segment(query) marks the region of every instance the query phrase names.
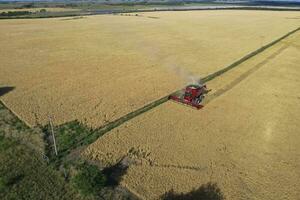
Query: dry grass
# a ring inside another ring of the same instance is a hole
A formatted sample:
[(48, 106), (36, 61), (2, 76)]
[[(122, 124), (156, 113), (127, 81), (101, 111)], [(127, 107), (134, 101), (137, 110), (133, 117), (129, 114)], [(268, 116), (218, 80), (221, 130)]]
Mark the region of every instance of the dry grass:
[(168, 102), (126, 123), (100, 138), (86, 150), (85, 155), (94, 160), (103, 162), (109, 165), (114, 163), (125, 156), (136, 162), (130, 166), (122, 183), (143, 199), (156, 199), (163, 194), (173, 189), (177, 192), (182, 192), (186, 193), (209, 182), (216, 182), (227, 199), (288, 199), (295, 200), (299, 198), (300, 186), (299, 182), (300, 166), (299, 146), (300, 114), (299, 94), (300, 83), (299, 56), (300, 34), (296, 33), (235, 69), (208, 83), (213, 90), (206, 100), (206, 106), (200, 112), (172, 102)]
[(93, 127), (98, 127), (122, 116), (148, 103), (180, 88), (183, 84), (181, 79), (169, 68), (180, 67), (190, 71), (199, 76), (204, 76), (224, 67), (248, 53), (296, 28), (300, 24), (295, 17), (299, 15), (295, 12), (229, 11), (188, 11), (184, 12), (168, 12), (140, 13), (144, 17), (112, 15), (100, 16), (92, 16), (79, 20), (45, 19), (23, 20), (0, 20), (0, 57), (1, 63), (0, 84), (14, 86), (15, 90), (1, 97), (6, 105), (32, 126), (47, 123), (48, 115), (52, 115), (56, 125), (76, 119)]

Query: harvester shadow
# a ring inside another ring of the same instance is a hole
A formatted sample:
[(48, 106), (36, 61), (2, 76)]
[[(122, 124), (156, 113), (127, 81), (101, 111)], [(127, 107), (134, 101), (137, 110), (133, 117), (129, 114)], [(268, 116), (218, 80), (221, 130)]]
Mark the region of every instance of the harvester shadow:
[(232, 89), (240, 83), (245, 79), (255, 72), (261, 68), (267, 63), (271, 60), (275, 58), (277, 56), (283, 51), (289, 47), (289, 45), (285, 45), (279, 49), (271, 55), (267, 57), (267, 58), (250, 69), (242, 74), (237, 78), (222, 88), (218, 90), (212, 94), (208, 96), (207, 97), (205, 100), (204, 105), (209, 103), (211, 101), (225, 93)]
[(128, 169), (128, 165), (124, 164), (121, 159), (121, 161), (112, 166), (108, 167), (103, 169), (103, 173), (107, 178), (107, 186), (114, 187), (118, 186), (122, 180), (123, 177), (126, 173)]
[(198, 189), (194, 189), (191, 191), (187, 193), (175, 193), (173, 189), (167, 192), (160, 197), (161, 200), (224, 200), (224, 197), (221, 191), (218, 187), (216, 183), (206, 183), (208, 184), (201, 185)]
[(15, 89), (15, 87), (5, 86), (7, 87), (0, 87), (0, 97), (11, 91)]

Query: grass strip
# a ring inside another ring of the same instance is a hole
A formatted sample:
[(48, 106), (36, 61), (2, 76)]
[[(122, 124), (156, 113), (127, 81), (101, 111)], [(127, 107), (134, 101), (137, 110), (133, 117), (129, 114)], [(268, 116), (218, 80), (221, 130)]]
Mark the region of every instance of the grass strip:
[(264, 51), (270, 47), (274, 45), (292, 34), (300, 30), (300, 27), (298, 27), (298, 28), (289, 32), (283, 36), (260, 48), (250, 53), (238, 60), (226, 67), (214, 73), (209, 75), (202, 79), (202, 80), (204, 83), (209, 81), (213, 79), (218, 76), (219, 76), (228, 71), (236, 67), (242, 63), (253, 57), (258, 54)]
[(120, 118), (101, 127), (97, 129), (91, 134), (86, 138), (84, 140), (83, 144), (89, 144), (93, 142), (100, 136), (111, 130), (132, 119), (139, 115), (140, 115), (162, 104), (169, 100), (169, 95), (164, 97), (163, 97), (149, 104), (145, 105), (145, 106), (134, 111), (125, 115)]

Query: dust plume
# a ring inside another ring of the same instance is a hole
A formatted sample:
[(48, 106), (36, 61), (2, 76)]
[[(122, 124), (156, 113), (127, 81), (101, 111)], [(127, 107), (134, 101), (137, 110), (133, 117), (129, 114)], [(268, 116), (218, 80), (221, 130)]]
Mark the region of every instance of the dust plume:
[(176, 66), (172, 65), (174, 66), (169, 67), (169, 71), (170, 70), (173, 72), (183, 80), (186, 85), (193, 84), (198, 85), (202, 85), (202, 82), (200, 77), (195, 75), (189, 71), (185, 69), (175, 65)]

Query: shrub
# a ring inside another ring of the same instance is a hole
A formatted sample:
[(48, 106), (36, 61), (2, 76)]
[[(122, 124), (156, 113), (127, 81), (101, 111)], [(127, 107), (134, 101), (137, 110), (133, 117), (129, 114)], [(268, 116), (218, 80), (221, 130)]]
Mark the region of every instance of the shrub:
[(10, 11), (6, 12), (2, 12), (1, 11), (0, 16), (10, 17), (11, 16), (19, 16), (32, 14), (32, 12), (28, 11)]
[(4, 177), (0, 177), (0, 192), (2, 192), (6, 190), (7, 186), (7, 182), (5, 178)]
[(25, 4), (20, 7), (22, 8), (34, 8), (34, 3), (27, 3), (29, 4)]
[(79, 169), (77, 173), (72, 179), (73, 186), (83, 195), (86, 196), (91, 194), (94, 195), (98, 192), (105, 186), (106, 182), (106, 178), (98, 168), (98, 167), (94, 165), (90, 165), (86, 163), (84, 163), (79, 166)]

